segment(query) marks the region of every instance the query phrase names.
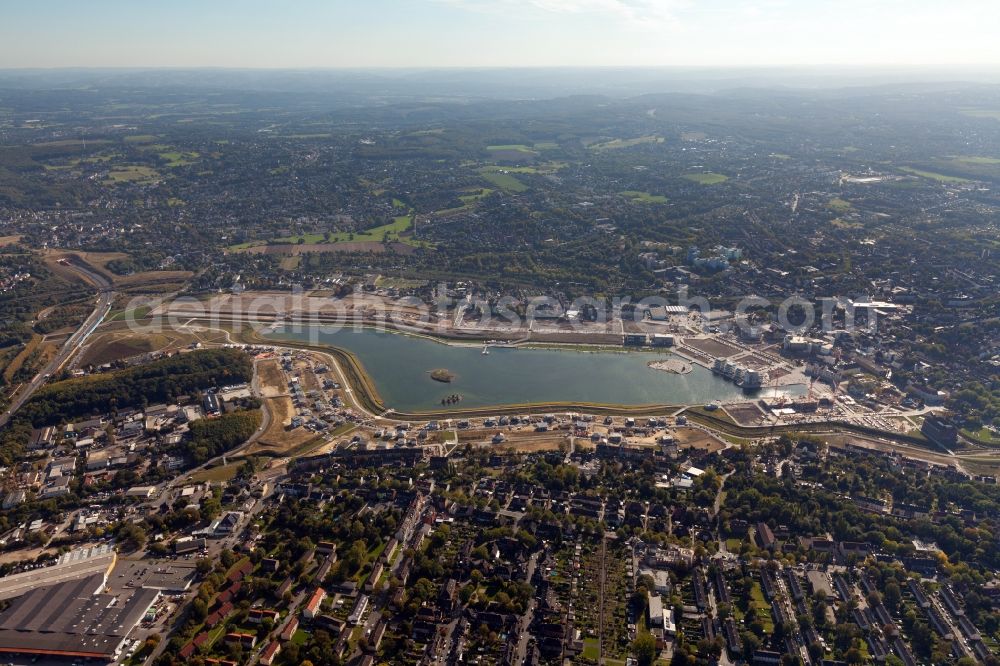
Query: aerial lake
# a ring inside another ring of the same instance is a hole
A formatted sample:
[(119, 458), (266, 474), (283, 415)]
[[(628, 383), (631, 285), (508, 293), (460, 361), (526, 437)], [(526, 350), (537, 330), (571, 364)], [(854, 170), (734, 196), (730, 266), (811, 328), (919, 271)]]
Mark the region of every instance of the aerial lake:
[[(696, 365), (687, 374), (674, 374), (647, 367), (651, 361), (677, 357), (667, 352), (529, 348), (490, 348), (488, 356), (482, 353), (482, 347), (446, 344), (425, 338), (370, 329), (352, 330), (345, 329), (334, 332), (304, 332), (278, 331), (264, 335), (275, 341), (309, 341), (341, 348), (354, 354), (372, 380), (386, 406), (401, 411), (440, 410), (443, 398), (455, 394), (463, 397), (454, 408), (481, 407), (530, 403), (571, 402), (625, 405), (662, 404), (697, 404), (715, 401), (732, 402), (752, 397), (733, 384)], [(455, 376), (449, 384), (436, 381), (429, 375), (434, 369), (446, 369)], [(802, 393), (802, 386), (783, 386), (778, 391), (790, 395)]]

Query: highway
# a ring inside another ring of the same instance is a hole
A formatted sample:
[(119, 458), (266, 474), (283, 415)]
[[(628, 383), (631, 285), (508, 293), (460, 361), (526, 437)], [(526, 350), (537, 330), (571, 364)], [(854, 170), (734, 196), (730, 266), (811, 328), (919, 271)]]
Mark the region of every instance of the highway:
[(29, 382), (24, 385), (13, 399), (10, 406), (0, 417), (0, 427), (6, 425), (16, 411), (53, 375), (59, 372), (64, 365), (84, 343), (110, 311), (115, 294), (111, 289), (111, 284), (104, 276), (77, 264), (68, 264), (69, 268), (78, 273), (84, 280), (96, 286), (99, 290), (97, 302), (93, 311), (76, 331), (68, 338), (54, 358)]

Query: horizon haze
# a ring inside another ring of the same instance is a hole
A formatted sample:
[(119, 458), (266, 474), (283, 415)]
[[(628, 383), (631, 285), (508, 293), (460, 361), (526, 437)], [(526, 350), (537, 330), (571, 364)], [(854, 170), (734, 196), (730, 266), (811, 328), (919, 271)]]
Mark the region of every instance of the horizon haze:
[(84, 4), (53, 0), (44, 3), (8, 5), (0, 32), (0, 68), (124, 67), (331, 68), (383, 67), (672, 66), (907, 65), (1000, 65), (1000, 48), (992, 33), (1000, 21), (1000, 5), (985, 0), (861, 2), (857, 0), (834, 1), (740, 0), (443, 0), (303, 1), (288, 7), (258, 0), (197, 3), (186, 0), (167, 4), (133, 3), (115, 0)]

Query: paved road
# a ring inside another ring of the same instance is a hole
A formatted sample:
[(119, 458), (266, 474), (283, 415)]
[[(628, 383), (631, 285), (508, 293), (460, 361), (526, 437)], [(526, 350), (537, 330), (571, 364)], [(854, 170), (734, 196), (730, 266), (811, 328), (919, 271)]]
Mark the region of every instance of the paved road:
[(17, 410), (46, 382), (49, 377), (57, 373), (72, 356), (84, 343), (110, 311), (115, 294), (111, 289), (111, 283), (102, 275), (76, 264), (71, 264), (67, 267), (79, 274), (85, 280), (95, 285), (99, 290), (98, 300), (94, 310), (77, 330), (66, 341), (58, 353), (32, 380), (23, 386), (12, 402), (10, 406), (0, 417), (0, 427), (6, 424)]
[[(517, 645), (514, 656), (514, 665), (518, 666), (526, 662), (529, 642), (532, 637), (530, 629), (534, 617), (534, 613), (536, 606), (536, 600), (533, 596), (529, 601), (525, 612), (519, 620), (517, 629), (518, 637)], [(530, 583), (535, 571), (539, 557), (539, 553), (535, 552), (529, 559), (525, 574), (524, 581)]]
[(735, 472), (730, 472), (720, 477), (720, 486), (713, 504), (713, 507), (711, 513), (711, 518), (718, 516), (723, 498), (724, 487), (727, 480)]

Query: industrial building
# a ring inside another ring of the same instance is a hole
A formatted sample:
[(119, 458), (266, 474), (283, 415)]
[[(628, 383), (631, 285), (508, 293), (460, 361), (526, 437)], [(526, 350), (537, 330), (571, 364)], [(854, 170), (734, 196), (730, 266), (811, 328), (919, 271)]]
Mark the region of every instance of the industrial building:
[(958, 438), (958, 428), (947, 418), (934, 414), (928, 414), (925, 418), (921, 427), (921, 431), (928, 439), (937, 444), (944, 446), (956, 446)]
[(80, 579), (34, 589), (13, 601), (8, 609), (0, 615), (0, 653), (57, 657), (113, 660), (118, 658), (129, 634), (157, 599), (159, 591), (147, 589), (137, 589), (114, 594), (105, 594), (106, 574), (96, 573)]
[(62, 555), (56, 564), (0, 578), (0, 600), (11, 599), (27, 593), (41, 586), (73, 580), (101, 573), (105, 578), (114, 567), (117, 561), (117, 556), (113, 548), (107, 544), (90, 548), (73, 550)]

